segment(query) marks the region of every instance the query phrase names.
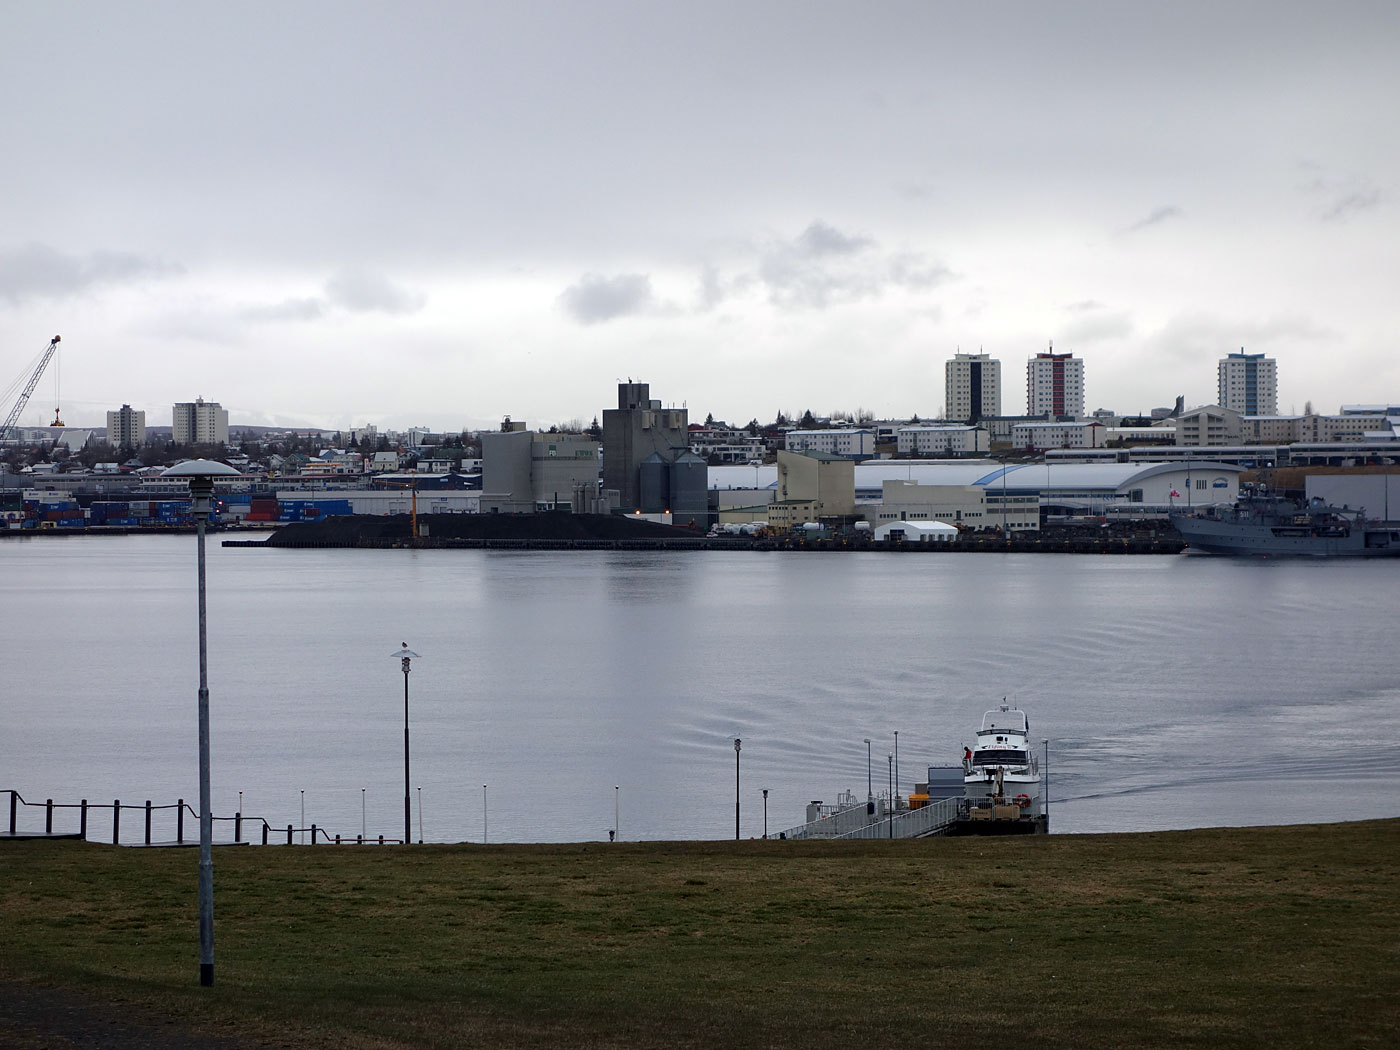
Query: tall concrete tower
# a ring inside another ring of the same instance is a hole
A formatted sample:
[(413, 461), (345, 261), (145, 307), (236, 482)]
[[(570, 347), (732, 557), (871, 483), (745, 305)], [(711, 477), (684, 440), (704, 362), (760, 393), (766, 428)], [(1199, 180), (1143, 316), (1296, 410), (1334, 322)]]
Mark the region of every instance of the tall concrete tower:
[(603, 488), (618, 491), (620, 509), (650, 511), (667, 509), (663, 507), (643, 506), (640, 475), (643, 462), (656, 453), (664, 464), (671, 464), (689, 450), (687, 409), (662, 409), (661, 401), (649, 398), (649, 384), (629, 381), (618, 385), (618, 408), (603, 411)]

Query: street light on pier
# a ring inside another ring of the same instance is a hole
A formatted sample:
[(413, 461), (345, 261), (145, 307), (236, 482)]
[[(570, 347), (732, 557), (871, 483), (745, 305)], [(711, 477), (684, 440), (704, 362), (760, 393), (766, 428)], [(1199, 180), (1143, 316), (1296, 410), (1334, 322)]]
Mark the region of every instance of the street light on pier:
[(199, 684), (197, 697), (198, 711), (198, 749), (200, 812), (200, 855), (198, 871), (198, 916), (200, 951), (200, 985), (207, 987), (212, 986), (214, 976), (213, 943), (212, 816), (211, 807), (209, 697), (207, 673), (206, 579), (205, 534), (207, 519), (213, 511), (214, 478), (241, 477), (237, 470), (223, 463), (203, 459), (182, 462), (162, 472), (162, 477), (187, 479), (191, 497), (191, 512), (196, 519), (197, 557)]
[(401, 660), (401, 667), (404, 678), (404, 758), (405, 774), (404, 817), (405, 821), (404, 844), (411, 844), (411, 802), (410, 769), (409, 716), (409, 678), (411, 666), (411, 659), (420, 656), (408, 648), (407, 642), (403, 642), (399, 651), (393, 654)]

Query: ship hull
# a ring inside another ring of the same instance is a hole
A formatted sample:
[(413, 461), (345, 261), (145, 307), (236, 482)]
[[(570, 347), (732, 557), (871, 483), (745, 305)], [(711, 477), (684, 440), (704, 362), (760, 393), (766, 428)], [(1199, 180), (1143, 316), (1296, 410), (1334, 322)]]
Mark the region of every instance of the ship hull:
[(1191, 550), (1230, 555), (1346, 557), (1400, 557), (1400, 528), (1356, 528), (1342, 536), (1317, 535), (1289, 527), (1215, 521), (1209, 519), (1178, 517), (1172, 521)]

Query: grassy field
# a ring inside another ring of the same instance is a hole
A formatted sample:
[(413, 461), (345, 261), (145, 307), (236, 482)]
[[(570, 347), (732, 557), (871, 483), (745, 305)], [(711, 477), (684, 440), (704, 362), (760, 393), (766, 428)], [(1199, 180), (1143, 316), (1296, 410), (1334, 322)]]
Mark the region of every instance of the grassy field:
[(216, 987), (199, 988), (195, 900), (197, 850), (129, 850), (60, 842), (0, 843), (0, 977), (47, 982), (126, 1002), (153, 1004), (167, 1017), (277, 1038), (281, 1045), (355, 1047), (922, 1047), (1393, 1047), (1400, 1044), (1400, 820), (1307, 827), (1235, 829), (1110, 836), (1055, 836), (850, 843), (682, 843), (617, 845), (227, 848), (215, 852)]

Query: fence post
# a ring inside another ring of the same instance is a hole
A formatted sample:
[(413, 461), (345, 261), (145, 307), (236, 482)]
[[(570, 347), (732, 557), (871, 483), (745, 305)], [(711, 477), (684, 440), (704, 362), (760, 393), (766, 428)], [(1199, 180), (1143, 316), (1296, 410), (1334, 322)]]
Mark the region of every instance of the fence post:
[(315, 823), (313, 823), (310, 828), (311, 834), (311, 844), (314, 846), (316, 842), (317, 827)]
[(113, 845), (119, 845), (119, 828), (121, 807), (119, 799), (114, 799), (113, 808), (114, 813), (113, 824)]
[(177, 843), (183, 843), (183, 831), (185, 806), (183, 798), (177, 799)]
[(145, 819), (144, 840), (146, 845), (150, 845), (151, 841), (152, 811), (152, 804), (151, 800), (146, 800), (145, 805)]
[(16, 835), (16, 826), (17, 804), (18, 794), (16, 790), (10, 789), (10, 794), (9, 831), (10, 835)]
[(86, 841), (87, 835), (88, 806), (87, 799), (83, 798), (80, 804), (80, 836), (82, 840)]
[(384, 837), (381, 833), (378, 837), (378, 843), (381, 847), (384, 843)]
[(234, 839), (235, 843), (242, 843), (242, 815), (240, 810), (235, 815), (235, 834)]
[(335, 837), (335, 843), (337, 846), (341, 845), (341, 837), (338, 833)]
[(286, 828), (287, 844), (291, 846), (293, 839), (293, 826), (289, 823)]
[(53, 808), (53, 801), (50, 797), (46, 802), (45, 834), (52, 834)]
[(268, 844), (269, 832), (270, 827), (264, 819), (262, 827), (262, 845), (266, 846)]
[(356, 842), (357, 845), (363, 845), (363, 835), (357, 835)]

